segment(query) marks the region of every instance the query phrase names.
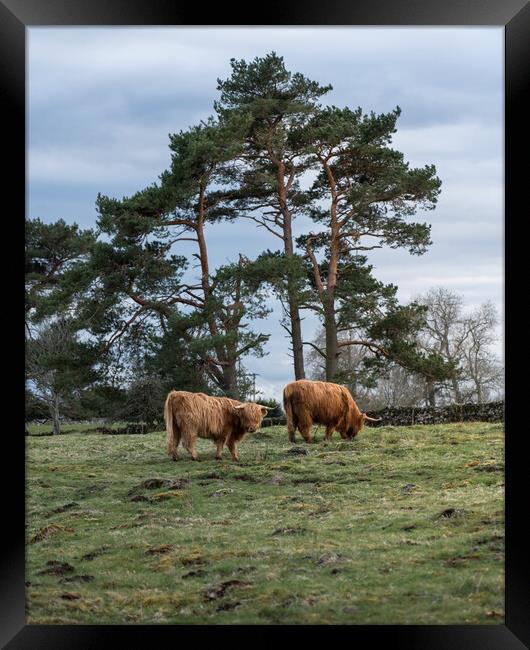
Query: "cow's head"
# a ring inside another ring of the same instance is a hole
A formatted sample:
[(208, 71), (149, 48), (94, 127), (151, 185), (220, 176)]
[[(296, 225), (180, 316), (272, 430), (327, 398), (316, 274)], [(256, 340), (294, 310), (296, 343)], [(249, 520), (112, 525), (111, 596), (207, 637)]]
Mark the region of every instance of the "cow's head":
[(365, 421), (372, 421), (374, 422), (381, 421), (382, 418), (370, 418), (367, 414), (363, 412), (358, 411), (352, 413), (352, 417), (350, 418), (349, 425), (345, 433), (347, 439), (351, 440), (363, 429)]
[(234, 406), (235, 411), (240, 421), (242, 429), (246, 432), (254, 432), (260, 428), (263, 419), (269, 409), (267, 407), (257, 404), (249, 402)]

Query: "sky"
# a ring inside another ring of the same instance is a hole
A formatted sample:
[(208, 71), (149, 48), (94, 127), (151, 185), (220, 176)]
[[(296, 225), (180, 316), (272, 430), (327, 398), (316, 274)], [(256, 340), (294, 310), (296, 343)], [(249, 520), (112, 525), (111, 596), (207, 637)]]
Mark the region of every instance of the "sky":
[[(413, 220), (430, 222), (433, 244), (421, 258), (399, 250), (381, 249), (368, 253), (377, 279), (399, 285), (398, 298), (404, 303), (433, 287), (442, 286), (462, 295), (467, 310), (491, 300), (503, 318), (503, 205), (504, 35), (502, 27), (474, 28), (345, 27), (131, 28), (29, 27), (28, 31), (27, 102), (27, 217), (52, 222), (59, 219), (93, 228), (97, 217), (95, 202), (98, 192), (121, 199), (158, 180), (159, 174), (169, 166), (168, 135), (189, 127), (212, 114), (218, 79), (230, 76), (230, 58), (250, 60), (274, 50), (284, 58), (287, 67), (334, 89), (323, 98), (324, 103), (386, 113), (399, 105), (402, 111), (392, 143), (413, 166), (435, 165), (443, 186), (436, 210), (417, 214)], [(288, 354), (288, 340), (278, 322), (279, 306), (272, 301), (273, 315), (254, 324), (254, 329), (271, 335), (263, 358), (246, 357), (245, 366), (257, 374), (256, 383), (263, 396), (280, 398), (283, 386), (293, 379), (292, 361)], [(237, 259), (240, 251), (252, 258), (266, 248), (277, 248), (277, 239), (245, 219), (236, 224), (211, 225), (206, 233), (212, 267)], [(312, 340), (320, 324), (311, 313), (303, 313), (303, 340)], [(312, 227), (309, 221), (296, 220), (295, 237)], [(498, 326), (496, 352), (503, 354), (502, 325)]]

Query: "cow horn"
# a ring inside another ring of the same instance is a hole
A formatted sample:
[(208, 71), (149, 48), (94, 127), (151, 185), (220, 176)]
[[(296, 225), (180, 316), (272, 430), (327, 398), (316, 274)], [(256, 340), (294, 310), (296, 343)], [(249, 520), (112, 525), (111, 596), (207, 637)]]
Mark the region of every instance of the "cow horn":
[(245, 404), (241, 404), (241, 405), (234, 406), (235, 409), (243, 409), (245, 406)]
[(382, 418), (374, 418), (370, 417), (365, 413), (363, 413), (363, 416), (365, 420), (370, 421), (378, 422), (382, 420)]

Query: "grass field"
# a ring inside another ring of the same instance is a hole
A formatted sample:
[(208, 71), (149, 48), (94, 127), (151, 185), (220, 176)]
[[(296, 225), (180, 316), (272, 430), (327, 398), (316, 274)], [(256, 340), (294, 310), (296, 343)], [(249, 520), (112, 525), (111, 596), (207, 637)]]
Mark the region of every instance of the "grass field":
[(214, 460), (214, 445), (199, 440), (199, 464), (185, 458), (173, 463), (165, 454), (165, 433), (116, 436), (78, 433), (54, 437), (27, 437), (27, 536), (26, 583), (28, 623), (375, 624), (479, 624), (504, 622), (503, 425), (487, 423), (436, 425), (366, 429), (351, 443), (342, 441), (336, 432), (331, 442), (323, 442), (323, 430), (317, 431), (315, 445), (289, 444), (284, 427), (274, 427), (250, 436), (239, 448), (241, 463), (232, 463), (226, 449), (223, 461)]

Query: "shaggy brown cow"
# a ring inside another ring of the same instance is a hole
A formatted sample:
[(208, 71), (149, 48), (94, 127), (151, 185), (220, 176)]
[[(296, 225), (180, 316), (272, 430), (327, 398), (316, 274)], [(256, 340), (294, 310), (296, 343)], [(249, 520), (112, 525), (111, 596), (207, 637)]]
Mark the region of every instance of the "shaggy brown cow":
[(197, 437), (212, 439), (216, 445), (216, 458), (220, 460), (225, 442), (235, 462), (239, 460), (236, 449), (236, 444), (243, 439), (248, 432), (254, 432), (259, 428), (268, 408), (254, 403), (244, 403), (225, 397), (212, 397), (202, 393), (192, 393), (185, 391), (171, 391), (167, 397), (164, 410), (167, 436), (167, 452), (174, 460), (178, 460), (178, 446), (180, 441), (194, 460), (198, 460), (195, 448)]
[(335, 429), (339, 431), (342, 438), (350, 440), (362, 430), (365, 421), (380, 421), (368, 416), (359, 409), (347, 388), (334, 383), (318, 381), (300, 380), (289, 383), (284, 389), (283, 394), (284, 407), (287, 417), (288, 435), (291, 442), (295, 441), (295, 432), (297, 427), (306, 442), (312, 442), (310, 431), (313, 423), (326, 425), (325, 439), (329, 441)]

